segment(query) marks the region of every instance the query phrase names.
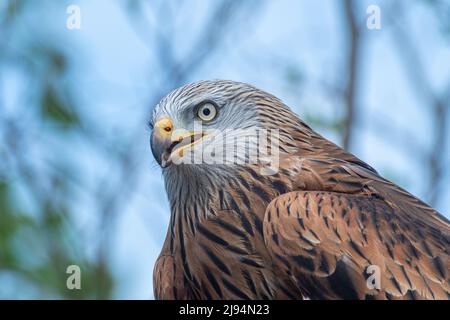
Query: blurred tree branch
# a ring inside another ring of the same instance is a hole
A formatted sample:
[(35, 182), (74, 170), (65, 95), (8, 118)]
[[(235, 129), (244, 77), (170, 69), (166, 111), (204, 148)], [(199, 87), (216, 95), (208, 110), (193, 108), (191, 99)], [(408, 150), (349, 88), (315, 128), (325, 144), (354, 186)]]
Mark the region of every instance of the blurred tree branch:
[(358, 86), (361, 70), (360, 63), (362, 43), (360, 27), (355, 16), (355, 1), (351, 0), (341, 1), (345, 27), (344, 30), (344, 34), (347, 39), (348, 52), (345, 70), (349, 70), (348, 71), (344, 93), (345, 97), (346, 114), (344, 122), (343, 139), (343, 148), (347, 150), (351, 149), (353, 140), (355, 124), (357, 120), (357, 100), (359, 91)]
[[(449, 128), (450, 116), (450, 77), (442, 92), (437, 92), (433, 87), (421, 56), (418, 51), (416, 44), (411, 38), (411, 33), (404, 29), (404, 24), (400, 23), (400, 18), (406, 14), (407, 9), (401, 2), (397, 2), (391, 6), (386, 15), (388, 17), (391, 27), (391, 33), (406, 74), (407, 73), (409, 81), (414, 90), (425, 103), (429, 107), (430, 119), (433, 124), (434, 131), (432, 137), (431, 150), (423, 152), (428, 153), (427, 159), (428, 179), (427, 187), (429, 203), (435, 206), (440, 201), (441, 193), (440, 187), (445, 176), (445, 164), (448, 160), (446, 157), (446, 148), (450, 134)], [(436, 5), (437, 1), (432, 1), (430, 5)]]

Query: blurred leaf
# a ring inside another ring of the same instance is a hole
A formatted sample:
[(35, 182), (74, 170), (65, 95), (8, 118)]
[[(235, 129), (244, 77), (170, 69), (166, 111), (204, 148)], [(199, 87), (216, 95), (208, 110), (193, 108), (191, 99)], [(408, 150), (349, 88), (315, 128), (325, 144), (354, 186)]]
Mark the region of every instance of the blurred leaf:
[(4, 181), (0, 181), (0, 268), (11, 268), (17, 265), (17, 260), (14, 253), (14, 249), (12, 244), (13, 238), (20, 228), (27, 225), (31, 225), (31, 220), (28, 216), (15, 212), (14, 208), (12, 208), (10, 198), (11, 196), (8, 184)]
[(304, 76), (302, 72), (297, 66), (291, 65), (286, 68), (285, 73), (285, 78), (289, 85), (294, 86), (300, 86), (304, 79)]
[(53, 44), (32, 43), (29, 49), (31, 54), (34, 58), (34, 63), (39, 62), (45, 66), (45, 76), (60, 75), (67, 69), (68, 62), (64, 52), (57, 48), (55, 48)]
[(5, 209), (7, 205), (8, 199), (7, 194), (8, 196), (8, 186), (6, 182), (7, 181), (4, 181), (0, 180), (0, 215)]
[(25, 1), (21, 0), (9, 0), (7, 4), (6, 5), (6, 17), (7, 23), (11, 22), (13, 19), (17, 17), (20, 12), (25, 4)]
[(43, 116), (52, 121), (62, 125), (67, 128), (76, 125), (78, 122), (78, 118), (76, 114), (71, 110), (63, 103), (55, 91), (50, 85), (45, 90), (42, 99), (41, 104)]
[(48, 231), (56, 231), (60, 230), (63, 226), (63, 221), (64, 217), (62, 213), (59, 213), (62, 211), (58, 211), (52, 208), (50, 204), (44, 205), (45, 209), (44, 220), (43, 222), (45, 226), (50, 230)]
[(55, 50), (54, 50), (50, 52), (49, 51), (49, 56), (51, 65), (54, 70), (59, 73), (64, 72), (67, 66), (67, 62), (66, 58), (62, 53)]
[(309, 124), (314, 128), (319, 129), (324, 129), (333, 131), (339, 134), (343, 132), (344, 127), (345, 123), (344, 122), (345, 118), (335, 118), (331, 120), (328, 120), (316, 115), (309, 113), (304, 116), (304, 118), (305, 122)]
[[(5, 182), (0, 181), (0, 272), (4, 271), (13, 270), (16, 274), (29, 283), (38, 286), (40, 294), (39, 298), (99, 299), (106, 299), (111, 298), (114, 283), (112, 273), (106, 264), (102, 261), (93, 263), (86, 260), (82, 248), (74, 249), (81, 244), (77, 241), (70, 241), (68, 237), (68, 229), (70, 225), (68, 213), (62, 206), (62, 204), (52, 203), (52, 196), (42, 202), (43, 210), (42, 217), (37, 225), (35, 218), (19, 213), (12, 207), (11, 192), (9, 185)], [(68, 265), (78, 265), (81, 270), (81, 290), (69, 290), (65, 284), (69, 275), (66, 272)], [(28, 253), (24, 248), (32, 249)], [(76, 251), (81, 252), (81, 256), (77, 255)]]

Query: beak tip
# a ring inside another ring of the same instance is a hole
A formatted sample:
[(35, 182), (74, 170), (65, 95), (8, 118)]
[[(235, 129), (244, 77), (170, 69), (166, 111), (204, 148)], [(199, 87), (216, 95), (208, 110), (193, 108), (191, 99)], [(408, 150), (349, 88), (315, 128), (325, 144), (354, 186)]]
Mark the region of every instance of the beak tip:
[(165, 144), (160, 140), (157, 138), (152, 137), (151, 144), (151, 150), (154, 158), (159, 165), (162, 169), (166, 168), (171, 165), (172, 161), (168, 155), (165, 148)]

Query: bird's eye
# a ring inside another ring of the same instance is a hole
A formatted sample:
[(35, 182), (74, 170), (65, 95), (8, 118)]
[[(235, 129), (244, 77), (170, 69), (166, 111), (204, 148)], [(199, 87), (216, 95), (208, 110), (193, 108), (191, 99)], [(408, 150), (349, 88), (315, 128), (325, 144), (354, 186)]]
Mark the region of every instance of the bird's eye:
[(217, 114), (217, 110), (215, 105), (212, 103), (208, 102), (203, 104), (198, 108), (197, 112), (197, 116), (203, 121), (207, 122), (211, 121), (215, 118)]

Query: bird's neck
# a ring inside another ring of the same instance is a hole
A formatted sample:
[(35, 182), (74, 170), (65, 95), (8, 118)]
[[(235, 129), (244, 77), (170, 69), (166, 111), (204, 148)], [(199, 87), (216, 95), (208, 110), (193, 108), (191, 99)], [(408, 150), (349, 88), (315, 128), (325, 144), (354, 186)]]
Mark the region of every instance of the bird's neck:
[(234, 172), (231, 168), (215, 168), (207, 166), (197, 165), (181, 165), (179, 166), (172, 166), (164, 171), (164, 175), (165, 185), (171, 208), (172, 214), (176, 211), (182, 211), (184, 215), (191, 215), (194, 219), (198, 220), (205, 217), (211, 209), (213, 201), (219, 190), (229, 187), (228, 183), (232, 177)]
[(281, 193), (288, 192), (292, 187), (288, 172), (280, 172), (270, 176), (263, 175), (257, 167), (201, 167), (178, 166), (164, 172), (165, 184), (171, 208), (171, 215), (170, 228), (175, 231), (178, 225), (182, 224), (184, 232), (195, 234), (196, 226), (204, 220), (225, 210), (232, 210), (239, 213), (244, 210), (253, 214), (259, 214), (263, 219), (264, 209), (268, 203)]

